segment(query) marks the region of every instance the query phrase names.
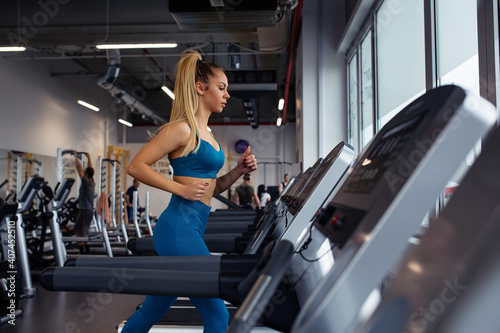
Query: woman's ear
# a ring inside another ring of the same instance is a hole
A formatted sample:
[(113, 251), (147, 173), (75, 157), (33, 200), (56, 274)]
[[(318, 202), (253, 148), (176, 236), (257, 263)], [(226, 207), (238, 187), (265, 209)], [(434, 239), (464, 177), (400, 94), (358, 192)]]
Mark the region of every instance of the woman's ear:
[(201, 81), (197, 81), (195, 84), (196, 90), (199, 95), (204, 95), (204, 85)]

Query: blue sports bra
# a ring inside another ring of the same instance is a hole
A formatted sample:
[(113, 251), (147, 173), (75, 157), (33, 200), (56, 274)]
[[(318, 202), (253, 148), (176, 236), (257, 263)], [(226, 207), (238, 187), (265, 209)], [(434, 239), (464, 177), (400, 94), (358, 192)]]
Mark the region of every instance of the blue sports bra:
[(196, 154), (192, 151), (186, 156), (170, 159), (170, 163), (174, 170), (174, 176), (184, 176), (198, 178), (210, 178), (214, 179), (217, 178), (217, 174), (224, 164), (225, 160), (224, 153), (219, 143), (219, 151), (216, 150), (211, 144), (199, 138), (200, 142), (200, 146)]

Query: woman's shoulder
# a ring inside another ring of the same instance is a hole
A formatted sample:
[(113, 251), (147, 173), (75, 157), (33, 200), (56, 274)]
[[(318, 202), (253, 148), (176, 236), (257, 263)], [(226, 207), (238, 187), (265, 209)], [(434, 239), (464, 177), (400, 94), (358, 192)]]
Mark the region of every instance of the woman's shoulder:
[(170, 139), (174, 139), (187, 140), (189, 137), (191, 133), (191, 129), (187, 122), (183, 121), (178, 121), (170, 123), (169, 123), (164, 126), (160, 132), (159, 135), (167, 137)]

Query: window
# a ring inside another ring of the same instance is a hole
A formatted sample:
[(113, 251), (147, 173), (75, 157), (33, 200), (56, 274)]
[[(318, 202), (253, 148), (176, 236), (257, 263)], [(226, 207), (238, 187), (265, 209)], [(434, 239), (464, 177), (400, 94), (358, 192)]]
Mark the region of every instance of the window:
[(372, 57), (372, 33), (370, 29), (363, 39), (361, 43), (360, 56), (361, 60), (360, 64), (361, 78), (360, 86), (361, 84), (361, 147), (363, 147), (372, 139), (374, 132), (373, 109), (373, 102)]
[(479, 78), (477, 12), (477, 0), (436, 0), (436, 41), (437, 61), (436, 61), (438, 85), (453, 84), (459, 85), (476, 93), (479, 95)]
[(357, 54), (354, 54), (348, 64), (348, 94), (349, 102), (348, 100), (349, 128), (349, 142), (353, 147), (356, 152), (358, 151), (358, 126), (357, 122), (358, 106), (358, 91), (357, 68)]
[(407, 104), (425, 92), (425, 76), (424, 11), (423, 1), (399, 0), (385, 0), (375, 14), (377, 64), (378, 104), (379, 123), (380, 127), (384, 125)]
[[(438, 85), (453, 84), (460, 86), (479, 95), (479, 70), (478, 47), (477, 0), (436, 0), (435, 4), (436, 26), (436, 70)], [(462, 164), (456, 174), (452, 178), (450, 186), (458, 184), (465, 173), (472, 164), (482, 148), (480, 140), (473, 150), (467, 157), (465, 163)]]

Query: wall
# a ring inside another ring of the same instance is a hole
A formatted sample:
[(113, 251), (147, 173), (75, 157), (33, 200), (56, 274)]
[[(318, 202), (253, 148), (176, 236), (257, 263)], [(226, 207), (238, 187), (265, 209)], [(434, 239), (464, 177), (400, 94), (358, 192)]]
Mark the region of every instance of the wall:
[[(35, 62), (27, 60), (12, 60), (0, 58), (0, 149), (21, 151), (39, 155), (55, 157), (57, 153), (57, 148), (70, 149), (89, 152), (95, 164), (98, 155), (104, 155), (107, 144), (116, 144), (119, 123), (116, 122), (116, 117), (110, 110), (112, 103), (112, 97), (105, 91), (97, 85), (95, 76), (67, 77), (50, 76), (52, 72), (74, 71), (82, 69), (71, 60), (65, 65), (56, 67), (50, 62)], [(101, 111), (97, 113), (76, 103), (77, 99), (83, 99), (100, 107)], [(49, 162), (44, 167), (44, 173), (54, 176), (56, 172), (47, 168), (55, 168), (55, 164)], [(55, 180), (50, 179), (51, 186), (55, 186)]]
[(345, 25), (345, 12), (343, 3), (321, 0), (304, 1), (302, 20), (302, 29), (297, 54), (296, 64), (297, 128), (297, 156), (303, 170), (314, 164), (319, 157), (325, 157), (332, 148), (341, 141), (347, 140), (346, 96), (346, 68), (344, 56), (336, 53), (338, 41)]
[[(109, 110), (113, 101), (110, 95), (97, 85), (95, 77), (54, 77), (50, 75), (52, 70), (50, 62), (40, 64), (29, 61), (0, 59), (0, 81), (1, 93), (0, 114), (2, 118), (0, 125), (0, 148), (18, 150), (51, 156), (55, 156), (58, 147), (89, 151), (94, 156), (103, 154), (107, 143), (116, 142), (116, 134), (118, 123), (115, 124), (116, 118)], [(80, 98), (100, 107), (101, 111), (97, 113), (81, 106), (75, 102)], [(68, 67), (75, 67), (69, 62)], [(63, 71), (60, 67), (56, 71)]]
[[(264, 167), (263, 162), (282, 162), (295, 163), (295, 128), (294, 124), (289, 124), (281, 127), (271, 126), (261, 126), (255, 130), (248, 126), (214, 126), (211, 128), (215, 138), (220, 144), (226, 156), (226, 163), (217, 176), (220, 176), (228, 172), (231, 168), (235, 166), (240, 156), (234, 149), (234, 145), (237, 141), (242, 139), (248, 141), (251, 147), (251, 151), (257, 158), (259, 165), (258, 170), (253, 173), (253, 185), (256, 190), (258, 185), (263, 184), (270, 186), (277, 186), (281, 180), (284, 173), (288, 172), (288, 166), (282, 168), (276, 164), (268, 164)], [(167, 205), (170, 199), (170, 194), (143, 184), (139, 186), (139, 198), (142, 206), (145, 201), (145, 195), (146, 191), (150, 191), (150, 211), (152, 215), (158, 217)], [(135, 127), (126, 130), (132, 132), (137, 136), (147, 138), (147, 131), (155, 131), (157, 128), (141, 127)], [(129, 150), (132, 158), (140, 149), (145, 143), (129, 143), (123, 145), (123, 148)], [(213, 210), (220, 208), (224, 209), (228, 207), (217, 200), (213, 200), (212, 203)], [(130, 176), (126, 183), (132, 184), (132, 179)], [(228, 192), (226, 191), (222, 195), (228, 199)], [(241, 178), (235, 185), (235, 186), (241, 182)]]

